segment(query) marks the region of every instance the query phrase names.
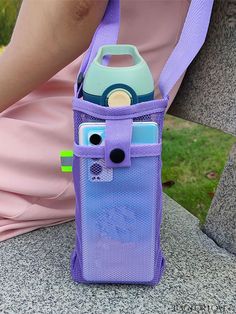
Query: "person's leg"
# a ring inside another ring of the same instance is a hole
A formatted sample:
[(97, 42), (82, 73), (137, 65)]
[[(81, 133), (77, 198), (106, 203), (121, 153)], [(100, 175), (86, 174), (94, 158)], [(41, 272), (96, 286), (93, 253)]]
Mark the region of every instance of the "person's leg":
[(62, 173), (60, 167), (60, 151), (73, 149), (73, 124), (71, 103), (73, 90), (73, 85), (82, 59), (82, 55), (24, 98), (0, 113), (0, 233), (0, 241), (40, 228), (74, 219), (75, 211), (75, 198), (72, 177), (72, 173)]

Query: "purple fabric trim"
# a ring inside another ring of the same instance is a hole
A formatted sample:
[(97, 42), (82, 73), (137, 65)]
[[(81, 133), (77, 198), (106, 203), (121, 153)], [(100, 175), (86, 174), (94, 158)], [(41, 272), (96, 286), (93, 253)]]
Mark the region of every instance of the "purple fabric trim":
[(90, 115), (97, 118), (102, 119), (108, 119), (108, 118), (113, 120), (128, 119), (159, 112), (164, 112), (167, 107), (169, 96), (164, 99), (159, 100), (155, 99), (150, 101), (140, 103), (130, 106), (113, 108), (101, 106), (84, 100), (83, 99), (73, 98), (73, 110), (77, 110)]
[[(161, 154), (162, 148), (162, 142), (154, 144), (145, 144), (139, 145), (135, 144), (131, 144), (130, 149), (130, 153), (131, 157), (145, 157), (149, 156), (149, 157), (153, 156), (157, 156)], [(75, 143), (74, 144), (74, 153), (77, 157), (92, 158), (104, 158), (105, 156), (105, 147), (104, 145), (96, 146), (91, 146), (79, 145)]]
[[(106, 167), (110, 168), (127, 167), (131, 167), (131, 152), (130, 150), (132, 134), (132, 119), (124, 119), (120, 120), (106, 120), (105, 135), (105, 163)], [(115, 149), (120, 149), (124, 152), (125, 156), (124, 160), (119, 163), (114, 163), (110, 158), (110, 153)]]

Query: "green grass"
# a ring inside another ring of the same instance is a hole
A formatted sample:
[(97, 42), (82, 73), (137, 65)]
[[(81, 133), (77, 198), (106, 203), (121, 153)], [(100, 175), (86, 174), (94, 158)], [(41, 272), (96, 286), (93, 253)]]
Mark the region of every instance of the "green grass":
[[(175, 183), (164, 188), (164, 192), (184, 207), (193, 214), (199, 218), (203, 224), (217, 186), (231, 147), (235, 141), (234, 137), (220, 131), (174, 117), (166, 114), (163, 133), (163, 155), (162, 182), (171, 181)], [(210, 179), (205, 175), (212, 170), (216, 175), (216, 179)]]

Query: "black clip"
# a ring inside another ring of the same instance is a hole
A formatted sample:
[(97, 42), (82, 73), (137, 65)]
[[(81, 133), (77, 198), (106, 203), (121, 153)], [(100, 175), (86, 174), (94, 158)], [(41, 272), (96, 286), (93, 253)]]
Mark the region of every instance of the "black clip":
[[(80, 73), (79, 73), (77, 81), (77, 91), (79, 91), (79, 95), (77, 96), (81, 97), (82, 95), (82, 88), (81, 90), (80, 87), (83, 82), (84, 78), (84, 76), (82, 72)], [(80, 92), (79, 90), (80, 89)]]

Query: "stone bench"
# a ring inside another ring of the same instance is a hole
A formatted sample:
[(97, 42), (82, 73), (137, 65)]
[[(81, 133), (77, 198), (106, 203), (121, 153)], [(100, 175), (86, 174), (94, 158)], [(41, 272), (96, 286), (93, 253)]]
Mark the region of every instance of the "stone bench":
[[(0, 313), (58, 313), (91, 313), (169, 313), (236, 313), (235, 289), (236, 267), (236, 234), (236, 144), (231, 151), (209, 211), (205, 225), (201, 227), (198, 219), (188, 212), (168, 196), (163, 193), (163, 216), (161, 234), (161, 243), (167, 262), (165, 273), (160, 283), (154, 287), (138, 285), (83, 285), (72, 282), (70, 274), (70, 256), (75, 240), (75, 226), (74, 222), (35, 231), (0, 243)], [(185, 119), (203, 124), (236, 135), (236, 115), (234, 83), (235, 59), (233, 54), (234, 42), (233, 34), (235, 17), (231, 15), (233, 2), (216, 0), (207, 42), (189, 69), (179, 92), (168, 113)]]

